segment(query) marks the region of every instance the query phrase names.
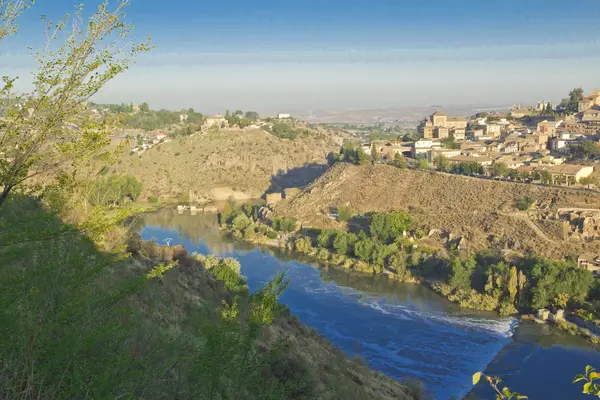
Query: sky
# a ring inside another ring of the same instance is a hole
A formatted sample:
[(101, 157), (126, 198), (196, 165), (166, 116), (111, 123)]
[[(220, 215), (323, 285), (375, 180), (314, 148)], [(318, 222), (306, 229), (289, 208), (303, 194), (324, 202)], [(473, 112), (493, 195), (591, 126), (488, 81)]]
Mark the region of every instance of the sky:
[[(255, 110), (269, 113), (305, 110), (478, 104), (512, 104), (548, 100), (557, 102), (574, 87), (583, 87), (586, 92), (600, 86), (600, 0), (503, 0), (494, 2), (481, 0), (233, 0), (226, 1), (184, 0), (132, 0), (126, 18), (136, 26), (135, 34), (141, 38), (149, 33), (156, 48), (138, 58), (136, 65), (107, 85), (93, 100), (100, 102), (148, 102), (152, 108), (178, 109), (191, 107), (205, 113), (217, 113), (229, 109)], [(37, 0), (35, 5), (19, 18), (19, 33), (0, 42), (0, 75), (19, 75), (20, 89), (27, 90), (34, 65), (26, 47), (41, 48), (45, 36), (39, 16), (43, 14), (54, 20), (72, 10), (75, 0)], [(84, 1), (87, 8), (99, 4), (99, 0)]]

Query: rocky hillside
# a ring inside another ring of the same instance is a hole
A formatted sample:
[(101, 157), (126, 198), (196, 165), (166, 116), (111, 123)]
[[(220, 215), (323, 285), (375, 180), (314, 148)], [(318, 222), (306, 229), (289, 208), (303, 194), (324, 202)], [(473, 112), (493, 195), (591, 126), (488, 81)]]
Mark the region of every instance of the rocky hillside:
[(115, 166), (113, 172), (135, 175), (143, 184), (143, 197), (152, 196), (165, 199), (199, 202), (214, 200), (225, 200), (232, 196), (240, 199), (260, 197), (269, 189), (277, 189), (304, 185), (320, 175), (326, 166), (326, 156), (329, 152), (339, 150), (339, 139), (323, 130), (314, 130), (308, 135), (299, 137), (293, 140), (278, 138), (260, 129), (240, 129), (234, 128), (197, 134), (157, 145), (141, 154), (134, 153), (124, 154)]
[[(569, 208), (600, 209), (600, 195), (582, 191), (486, 180), (440, 173), (403, 170), (384, 165), (370, 166), (355, 166), (347, 164), (338, 164), (298, 195), (277, 205), (274, 213), (297, 216), (304, 225), (317, 227), (334, 226), (339, 223), (326, 216), (341, 205), (349, 205), (359, 213), (399, 210), (409, 210), (425, 234), (431, 233), (431, 238), (437, 238), (440, 244), (449, 238), (464, 238), (461, 246), (468, 250), (479, 250), (487, 248), (508, 249), (519, 251), (534, 250), (550, 257), (562, 257), (568, 255), (577, 255), (585, 252), (600, 253), (600, 240), (581, 240), (580, 235), (562, 236), (555, 231), (564, 224), (575, 229), (582, 229), (559, 219), (559, 208)], [(528, 211), (520, 211), (517, 207), (518, 199), (530, 197), (534, 202)]]

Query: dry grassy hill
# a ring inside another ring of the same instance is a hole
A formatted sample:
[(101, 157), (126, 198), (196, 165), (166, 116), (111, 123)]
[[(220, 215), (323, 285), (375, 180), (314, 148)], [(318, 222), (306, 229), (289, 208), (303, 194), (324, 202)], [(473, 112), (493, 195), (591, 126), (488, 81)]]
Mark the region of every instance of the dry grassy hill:
[(270, 187), (284, 188), (304, 185), (318, 176), (326, 165), (326, 156), (329, 152), (339, 150), (339, 140), (324, 130), (313, 131), (310, 135), (299, 137), (294, 140), (280, 139), (260, 129), (233, 129), (200, 133), (155, 146), (141, 154), (124, 154), (115, 166), (114, 171), (135, 176), (143, 182), (143, 196), (154, 196), (164, 199), (173, 199), (195, 201), (225, 200), (232, 196), (242, 199), (260, 197)]
[[(405, 170), (383, 165), (371, 166), (355, 166), (347, 164), (338, 164), (298, 195), (277, 205), (274, 213), (297, 216), (305, 226), (324, 227), (339, 224), (326, 216), (331, 209), (347, 203), (360, 213), (396, 210), (409, 210), (425, 231), (440, 230), (443, 238), (450, 234), (465, 238), (465, 249), (478, 250), (486, 248), (511, 249), (518, 251), (534, 250), (550, 257), (559, 257), (586, 252), (600, 253), (600, 240), (585, 241), (575, 238), (564, 239), (553, 233), (555, 226), (561, 222), (554, 219), (559, 208), (567, 207), (590, 208), (600, 208), (600, 195), (566, 189), (502, 182), (445, 174)], [(533, 198), (535, 203), (528, 212), (520, 212), (516, 206), (517, 200), (525, 195)]]

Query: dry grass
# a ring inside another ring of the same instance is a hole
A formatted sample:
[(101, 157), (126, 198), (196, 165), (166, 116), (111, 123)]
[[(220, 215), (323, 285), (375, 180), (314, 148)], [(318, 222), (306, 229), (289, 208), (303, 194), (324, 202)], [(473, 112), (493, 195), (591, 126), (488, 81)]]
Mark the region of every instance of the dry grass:
[(295, 140), (279, 139), (259, 129), (225, 129), (215, 132), (200, 133), (155, 146), (142, 154), (124, 154), (114, 168), (114, 172), (120, 172), (136, 176), (143, 184), (143, 197), (151, 195), (165, 199), (176, 199), (187, 200), (192, 189), (191, 201), (200, 201), (226, 199), (231, 195), (241, 198), (259, 198), (271, 184), (272, 176), (310, 163), (326, 164), (326, 153), (339, 150), (339, 145), (334, 137), (322, 131), (315, 132), (307, 137), (300, 137)]

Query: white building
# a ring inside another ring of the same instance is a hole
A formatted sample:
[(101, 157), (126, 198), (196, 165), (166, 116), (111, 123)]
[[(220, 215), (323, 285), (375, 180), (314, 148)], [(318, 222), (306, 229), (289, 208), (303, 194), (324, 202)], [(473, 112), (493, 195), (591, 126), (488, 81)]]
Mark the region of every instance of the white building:
[(278, 113), (277, 116), (278, 119), (287, 119), (291, 118), (291, 115), (286, 113)]

